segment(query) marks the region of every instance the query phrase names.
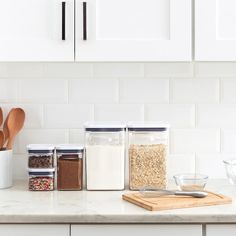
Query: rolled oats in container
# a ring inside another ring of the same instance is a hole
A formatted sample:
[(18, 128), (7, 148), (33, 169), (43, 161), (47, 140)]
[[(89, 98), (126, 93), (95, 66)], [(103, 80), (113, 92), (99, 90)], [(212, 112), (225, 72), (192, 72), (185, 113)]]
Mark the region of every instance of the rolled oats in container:
[(28, 156), (28, 167), (31, 168), (53, 168), (54, 166), (54, 146), (49, 144), (31, 144), (27, 146)]
[(129, 171), (129, 184), (131, 190), (138, 190), (147, 188), (158, 189), (165, 189), (167, 184), (166, 175), (166, 165), (168, 149), (168, 131), (169, 125), (165, 124), (153, 124), (147, 123), (142, 124), (128, 124), (128, 141)]
[(55, 170), (54, 168), (46, 169), (41, 169), (37, 168), (37, 169), (30, 168), (28, 169), (29, 177), (29, 184), (28, 189), (31, 191), (50, 191), (54, 190), (55, 186)]

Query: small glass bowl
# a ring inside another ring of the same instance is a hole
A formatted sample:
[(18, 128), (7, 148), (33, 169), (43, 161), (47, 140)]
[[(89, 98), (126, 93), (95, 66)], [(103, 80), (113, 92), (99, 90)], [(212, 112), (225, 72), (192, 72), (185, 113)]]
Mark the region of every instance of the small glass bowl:
[(234, 185), (236, 185), (236, 159), (231, 159), (229, 160), (225, 160), (223, 161), (225, 165), (226, 173), (230, 183)]
[(177, 174), (179, 175), (174, 175), (173, 177), (175, 180), (177, 186), (179, 190), (186, 191), (200, 191), (204, 190), (206, 184), (208, 179), (208, 177), (207, 175), (199, 174)]

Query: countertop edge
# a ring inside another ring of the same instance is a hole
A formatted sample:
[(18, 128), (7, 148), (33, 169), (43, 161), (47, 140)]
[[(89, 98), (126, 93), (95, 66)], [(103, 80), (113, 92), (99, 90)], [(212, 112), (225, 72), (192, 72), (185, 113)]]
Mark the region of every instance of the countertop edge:
[(162, 215), (160, 217), (156, 216), (132, 216), (132, 221), (130, 216), (118, 216), (120, 217), (114, 216), (88, 216), (89, 215), (83, 216), (56, 216), (54, 215), (50, 216), (42, 215), (34, 216), (30, 215), (26, 216), (18, 215), (14, 215), (4, 216), (0, 215), (0, 224), (190, 224), (198, 224), (231, 223), (236, 223), (236, 215), (229, 215), (229, 214), (221, 216), (213, 215), (209, 214), (209, 215), (200, 216), (192, 215), (181, 216), (179, 215), (167, 215), (166, 217)]

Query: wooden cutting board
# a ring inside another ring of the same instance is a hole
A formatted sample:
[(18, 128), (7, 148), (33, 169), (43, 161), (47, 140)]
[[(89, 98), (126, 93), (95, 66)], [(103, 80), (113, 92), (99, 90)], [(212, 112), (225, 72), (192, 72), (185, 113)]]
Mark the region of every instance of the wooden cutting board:
[(229, 197), (211, 192), (206, 191), (208, 192), (208, 196), (204, 198), (196, 198), (185, 196), (164, 196), (152, 198), (144, 198), (140, 193), (136, 193), (126, 194), (122, 195), (122, 198), (127, 201), (141, 207), (151, 211), (157, 211), (175, 209), (184, 208), (188, 208), (206, 206), (216, 205), (227, 204), (232, 203), (232, 199)]

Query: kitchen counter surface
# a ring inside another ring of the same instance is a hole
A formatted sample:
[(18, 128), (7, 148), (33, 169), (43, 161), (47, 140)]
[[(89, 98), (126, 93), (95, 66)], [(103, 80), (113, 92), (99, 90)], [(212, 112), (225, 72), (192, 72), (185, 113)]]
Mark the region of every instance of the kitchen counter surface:
[(203, 207), (152, 212), (141, 208), (125, 201), (121, 198), (123, 191), (64, 191), (42, 192), (31, 192), (27, 191), (27, 182), (17, 181), (11, 189), (0, 190), (0, 223), (231, 223), (236, 222), (236, 187), (229, 185), (227, 180), (212, 181), (207, 185), (207, 190), (214, 191), (233, 197), (233, 203), (225, 205)]

